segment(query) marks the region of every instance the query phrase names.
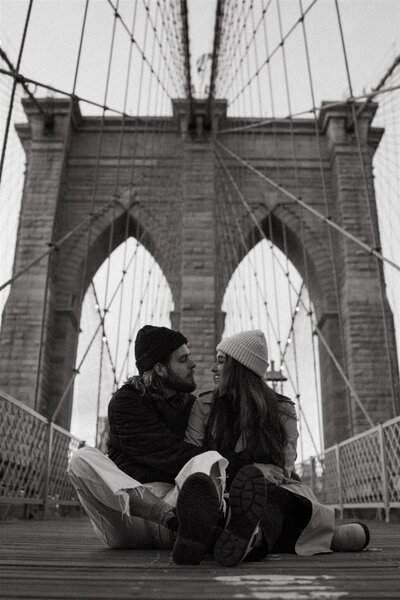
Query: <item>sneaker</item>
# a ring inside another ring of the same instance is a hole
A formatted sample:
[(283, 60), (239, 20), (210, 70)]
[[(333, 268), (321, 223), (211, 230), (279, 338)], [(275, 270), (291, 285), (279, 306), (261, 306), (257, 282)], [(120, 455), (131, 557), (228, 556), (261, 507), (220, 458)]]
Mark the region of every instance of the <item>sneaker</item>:
[(216, 530), (220, 514), (220, 502), (217, 490), (211, 478), (202, 473), (195, 473), (186, 479), (179, 494), (176, 508), (179, 527), (173, 550), (173, 559), (176, 564), (195, 565), (199, 564), (205, 555)]
[(240, 470), (232, 483), (229, 494), (229, 501), (231, 513), (229, 522), (218, 538), (214, 548), (214, 557), (221, 566), (231, 567), (235, 566), (241, 562), (252, 548), (257, 532), (259, 523), (267, 507), (267, 488), (264, 476), (256, 466), (247, 465)]
[(335, 527), (331, 544), (331, 549), (335, 552), (354, 552), (363, 550), (369, 544), (370, 538), (370, 533), (368, 528), (364, 523), (358, 522), (354, 522)]

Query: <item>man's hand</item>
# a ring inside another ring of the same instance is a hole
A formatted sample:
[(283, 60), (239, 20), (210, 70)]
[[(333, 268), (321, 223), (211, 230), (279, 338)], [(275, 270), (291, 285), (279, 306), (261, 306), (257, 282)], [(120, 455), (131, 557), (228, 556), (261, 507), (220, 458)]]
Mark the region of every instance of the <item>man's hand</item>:
[(271, 464), (253, 463), (263, 473), (266, 480), (277, 485), (283, 482), (284, 476), (283, 469), (277, 466)]

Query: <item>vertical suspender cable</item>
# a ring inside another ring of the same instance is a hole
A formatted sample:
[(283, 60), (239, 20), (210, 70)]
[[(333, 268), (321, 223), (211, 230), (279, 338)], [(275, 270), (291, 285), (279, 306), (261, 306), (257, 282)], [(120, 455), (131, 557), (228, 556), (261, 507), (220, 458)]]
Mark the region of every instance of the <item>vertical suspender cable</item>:
[[(316, 145), (318, 153), (318, 157), (325, 211), (325, 216), (329, 218), (329, 210), (326, 185), (322, 156), (319, 129), (315, 107), (316, 103), (312, 73), (311, 68), (311, 63), (302, 0), (299, 0), (300, 11), (302, 16), (302, 28), (306, 60), (310, 91), (313, 109), (312, 111), (314, 123)], [(343, 370), (348, 375), (346, 355), (346, 348), (344, 340), (344, 335), (343, 320), (340, 305), (340, 298), (337, 271), (334, 255), (333, 244), (333, 240), (331, 228), (326, 225), (327, 235), (328, 235), (329, 253), (334, 283), (336, 301), (338, 312), (338, 318), (341, 348), (344, 361)], [(351, 396), (347, 387), (345, 385), (348, 410), (350, 429), (350, 436), (354, 433), (353, 417), (351, 403)], [(313, 356), (313, 361), (316, 365), (315, 344), (312, 342)], [(319, 391), (316, 379), (316, 371), (314, 368), (315, 374), (315, 390), (319, 396)], [(310, 319), (311, 332), (313, 332), (313, 326)], [(321, 422), (321, 414), (318, 421)], [(321, 409), (319, 402), (319, 412)], [(320, 424), (320, 432), (322, 428)], [(315, 336), (312, 337), (315, 341)]]
[[(38, 410), (41, 373), (43, 354), (43, 349), (45, 338), (45, 325), (47, 313), (50, 279), (51, 264), (53, 259), (51, 254), (48, 258), (46, 270), (46, 279), (44, 289), (44, 297), (41, 324), (41, 331), (39, 344), (34, 395), (34, 409)], [(81, 57), (83, 40), (86, 26), (88, 7), (89, 0), (86, 0), (81, 30), (77, 58), (75, 68), (74, 79), (70, 104), (68, 113), (66, 130), (68, 136), (71, 125), (74, 106), (74, 98)], [(67, 158), (67, 147), (68, 143), (66, 138), (64, 144), (58, 185), (58, 189), (60, 190), (64, 169)]]
[[(380, 295), (384, 334), (385, 339), (390, 379), (393, 415), (398, 414), (399, 404), (395, 388), (395, 381), (391, 354), (390, 349), (388, 326), (388, 319), (386, 303), (383, 265), (381, 261), (377, 261), (377, 265), (380, 287)], [(379, 236), (375, 226), (375, 220), (366, 172), (357, 116), (354, 102), (351, 102), (351, 108), (355, 131), (362, 175), (369, 214), (373, 247), (380, 251)], [(350, 93), (350, 98), (354, 99), (352, 84), (345, 43), (338, 0), (335, 0), (335, 4), (339, 28), (348, 84)]]

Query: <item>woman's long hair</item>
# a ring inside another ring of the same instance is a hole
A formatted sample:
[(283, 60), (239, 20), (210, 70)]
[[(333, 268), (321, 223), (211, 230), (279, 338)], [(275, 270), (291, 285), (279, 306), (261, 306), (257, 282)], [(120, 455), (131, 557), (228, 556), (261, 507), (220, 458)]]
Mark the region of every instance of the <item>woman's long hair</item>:
[(214, 401), (208, 422), (206, 427), (204, 445), (206, 449), (214, 449), (224, 453), (224, 451), (233, 451), (240, 436), (242, 437), (243, 448), (250, 458), (256, 462), (265, 462), (284, 467), (284, 447), (287, 441), (285, 431), (280, 421), (278, 407), (278, 402), (275, 394), (260, 377), (227, 355), (225, 360), (223, 376), (219, 386), (221, 391), (215, 390), (214, 395)]

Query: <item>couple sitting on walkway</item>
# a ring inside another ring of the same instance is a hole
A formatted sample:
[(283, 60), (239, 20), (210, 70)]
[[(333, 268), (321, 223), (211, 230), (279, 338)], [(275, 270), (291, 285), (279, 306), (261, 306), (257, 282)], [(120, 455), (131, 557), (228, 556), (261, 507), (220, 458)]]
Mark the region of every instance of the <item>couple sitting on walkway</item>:
[(135, 356), (139, 375), (131, 379), (116, 392), (110, 401), (108, 413), (109, 423), (108, 457), (93, 448), (84, 447), (73, 455), (69, 468), (70, 478), (98, 536), (110, 547), (139, 549), (173, 548), (173, 558), (176, 564), (199, 564), (208, 552), (223, 566), (235, 566), (243, 560), (260, 560), (272, 552), (288, 552), (305, 555), (334, 551), (355, 551), (363, 549), (370, 542), (366, 525), (356, 523), (334, 527), (334, 510), (319, 503), (311, 490), (293, 472), (298, 434), (295, 408), (290, 400), (270, 389), (262, 380), (268, 365), (267, 347), (264, 335), (260, 330), (242, 332), (224, 339), (217, 347), (217, 359), (212, 368), (216, 385), (215, 390), (196, 399), (191, 393), (195, 390), (194, 367), (186, 339), (179, 331), (146, 325), (138, 333), (135, 343)]

